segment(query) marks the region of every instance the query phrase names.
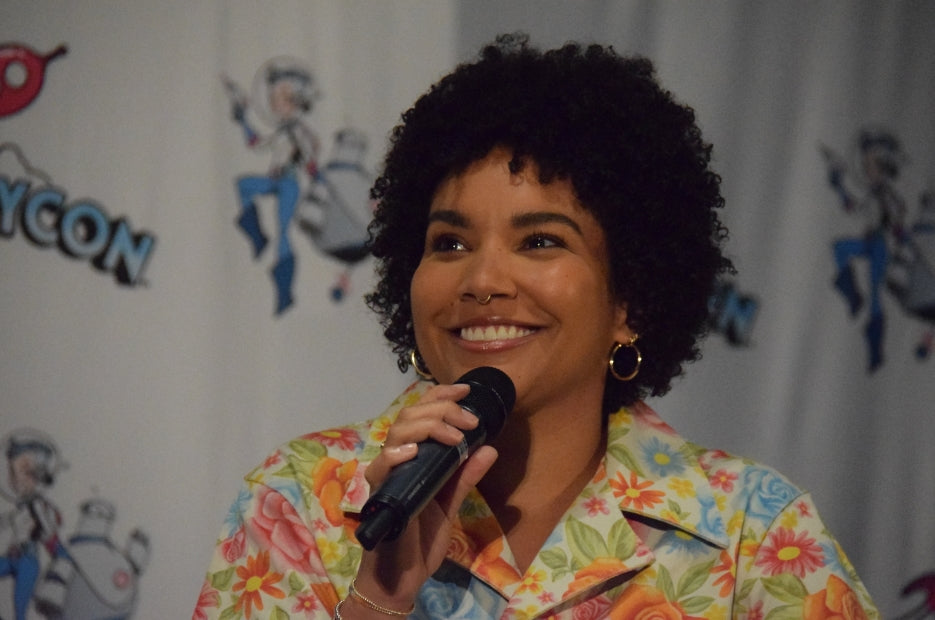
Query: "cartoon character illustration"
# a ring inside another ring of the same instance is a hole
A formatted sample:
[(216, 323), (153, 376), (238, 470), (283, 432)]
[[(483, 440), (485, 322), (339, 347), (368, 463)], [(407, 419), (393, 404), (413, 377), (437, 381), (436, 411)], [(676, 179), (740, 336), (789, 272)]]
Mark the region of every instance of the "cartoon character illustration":
[(741, 293), (733, 282), (726, 280), (722, 280), (716, 283), (715, 291), (708, 301), (708, 308), (709, 312), (708, 323), (713, 331), (724, 335), (729, 344), (736, 346), (745, 346), (750, 344), (752, 329), (759, 306), (758, 300), (749, 295)]
[(316, 179), (319, 144), (317, 136), (304, 124), (302, 117), (309, 112), (319, 95), (313, 75), (299, 63), (287, 58), (276, 58), (262, 66), (254, 82), (254, 91), (259, 93), (258, 103), (260, 116), (273, 126), (272, 133), (262, 138), (246, 117), (250, 101), (231, 80), (225, 81), (232, 100), (232, 117), (241, 126), (247, 144), (252, 148), (267, 148), (273, 155), (267, 174), (241, 176), (237, 182), (241, 211), (236, 223), (251, 242), (255, 259), (260, 256), (268, 243), (257, 209), (257, 198), (264, 195), (276, 197), (278, 222), (277, 259), (271, 273), (277, 290), (276, 314), (280, 314), (292, 305), (295, 259), (288, 232), (301, 195), (302, 174)]
[(10, 43), (0, 45), (0, 117), (12, 115), (27, 107), (38, 95), (44, 83), (46, 68), (49, 62), (67, 53), (67, 47), (61, 44), (51, 52), (44, 55), (22, 44)]
[(907, 313), (929, 324), (920, 338), (915, 350), (916, 357), (922, 361), (929, 356), (935, 339), (931, 325), (935, 323), (935, 192), (926, 189), (920, 197), (918, 214), (911, 227), (906, 231), (905, 240), (893, 257), (893, 269), (887, 280), (887, 287)]
[[(361, 133), (352, 129), (343, 129), (336, 134), (334, 151), (325, 167), (319, 167), (320, 144), (317, 135), (302, 121), (320, 96), (314, 74), (295, 58), (277, 57), (265, 63), (256, 73), (250, 98), (229, 77), (223, 80), (231, 101), (233, 118), (242, 128), (247, 145), (253, 148), (265, 148), (271, 152), (272, 161), (266, 174), (245, 174), (236, 180), (241, 210), (236, 224), (251, 243), (254, 258), (259, 258), (269, 242), (258, 210), (263, 196), (275, 197), (278, 224), (277, 259), (270, 272), (276, 288), (275, 314), (280, 315), (294, 304), (293, 284), (296, 268), (296, 258), (289, 237), (292, 222), (296, 220), (318, 249), (347, 265), (352, 265), (368, 256), (366, 227), (370, 219), (369, 187), (371, 179), (361, 164), (366, 142)], [(332, 289), (332, 297), (338, 302), (348, 288), (348, 275), (345, 269)], [(273, 130), (264, 137), (260, 135), (247, 117), (250, 109)]]
[(8, 465), (8, 489), (0, 488), (0, 493), (15, 506), (0, 515), (0, 554), (0, 578), (12, 577), (14, 618), (24, 620), (40, 573), (40, 549), (44, 548), (52, 558), (68, 557), (58, 535), (61, 519), (60, 512), (43, 494), (43, 490), (52, 486), (62, 465), (54, 442), (47, 435), (32, 429), (24, 429), (10, 433), (5, 442), (5, 452)]
[(298, 218), (300, 227), (319, 250), (342, 263), (344, 267), (331, 289), (331, 296), (334, 301), (341, 301), (348, 290), (351, 268), (370, 255), (369, 238), (367, 230), (372, 214), (372, 201), (369, 196), (373, 179), (364, 166), (363, 160), (367, 145), (366, 137), (358, 129), (344, 128), (336, 133), (333, 152), (321, 170), (318, 181), (321, 191), (307, 193), (299, 209)]
[(904, 588), (902, 592), (903, 597), (907, 597), (913, 595), (917, 592), (921, 593), (923, 597), (920, 603), (915, 607), (909, 611), (899, 616), (896, 620), (921, 620), (924, 618), (935, 618), (935, 572), (928, 572), (914, 579), (908, 584)]
[(125, 548), (121, 550), (108, 537), (117, 513), (114, 505), (104, 499), (96, 498), (86, 501), (81, 507), (81, 514), (77, 528), (68, 541), (69, 558), (56, 558), (35, 591), (35, 608), (46, 617), (58, 620), (93, 620), (103, 618), (118, 620), (130, 618), (136, 606), (140, 576), (148, 563), (150, 552), (149, 538), (137, 528), (130, 532)]
[[(855, 317), (864, 306), (864, 298), (855, 278), (853, 262), (858, 259), (866, 259), (868, 268), (869, 317), (864, 329), (869, 355), (869, 371), (874, 372), (883, 362), (883, 340), (885, 320), (880, 292), (886, 277), (891, 256), (895, 247), (905, 242), (904, 221), (906, 207), (903, 199), (893, 186), (904, 161), (904, 154), (897, 138), (885, 130), (867, 129), (860, 133), (858, 140), (859, 172), (856, 178), (850, 177), (844, 160), (825, 147), (821, 147), (828, 169), (830, 184), (837, 194), (844, 209), (849, 213), (865, 215), (866, 223), (862, 236), (838, 238), (833, 244), (834, 258), (837, 270), (833, 285), (847, 302), (851, 317)], [(850, 187), (849, 182), (859, 183), (859, 188)]]

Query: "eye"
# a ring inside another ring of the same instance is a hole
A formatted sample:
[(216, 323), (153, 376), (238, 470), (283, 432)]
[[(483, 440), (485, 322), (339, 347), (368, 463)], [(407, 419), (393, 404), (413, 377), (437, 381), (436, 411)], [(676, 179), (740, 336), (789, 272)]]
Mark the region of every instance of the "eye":
[(565, 246), (564, 241), (559, 237), (554, 235), (543, 233), (534, 233), (523, 239), (522, 248), (532, 250), (541, 249), (560, 248)]
[(466, 248), (465, 244), (454, 235), (448, 234), (439, 234), (429, 238), (427, 245), (427, 249), (432, 252), (440, 253), (444, 253), (464, 251)]

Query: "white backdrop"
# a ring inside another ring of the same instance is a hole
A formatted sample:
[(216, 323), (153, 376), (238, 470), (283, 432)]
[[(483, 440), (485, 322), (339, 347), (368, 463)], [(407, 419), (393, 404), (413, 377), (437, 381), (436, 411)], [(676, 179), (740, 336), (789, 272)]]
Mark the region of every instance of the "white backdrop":
[[(0, 240), (0, 437), (27, 426), (51, 436), (67, 466), (43, 493), (62, 513), (61, 538), (78, 531), (82, 501), (103, 498), (117, 508), (110, 535), (119, 549), (135, 527), (149, 535), (151, 556), (139, 579), (135, 618), (189, 617), (217, 531), (242, 475), (279, 443), (300, 433), (373, 415), (410, 379), (399, 373), (361, 296), (371, 283), (369, 261), (351, 270), (346, 298), (335, 303), (328, 292), (347, 266), (321, 253), (296, 226), (289, 231), (298, 261), (293, 308), (274, 316), (270, 253), (255, 259), (234, 221), (238, 211), (235, 178), (267, 169), (271, 155), (249, 150), (231, 115), (222, 75), (248, 89), (258, 69), (274, 56), (294, 56), (312, 68), (323, 96), (305, 120), (321, 140), (326, 161), (337, 130), (352, 125), (370, 139), (363, 164), (375, 171), (388, 133), (401, 111), (438, 77), (500, 31), (524, 29), (543, 47), (572, 39), (595, 40), (654, 59), (663, 83), (696, 109), (724, 180), (731, 253), (740, 270), (735, 285), (759, 304), (748, 345), (733, 346), (719, 333), (709, 338), (703, 359), (654, 407), (687, 437), (772, 464), (815, 493), (821, 510), (888, 618), (919, 602), (899, 595), (909, 580), (935, 568), (935, 431), (930, 421), (935, 394), (935, 361), (914, 358), (915, 343), (928, 326), (885, 293), (885, 363), (868, 374), (863, 328), (867, 314), (851, 319), (834, 287), (833, 239), (860, 233), (864, 221), (845, 213), (829, 183), (820, 143), (849, 157), (861, 129), (881, 124), (901, 139), (906, 159), (896, 183), (913, 220), (921, 192), (935, 184), (935, 4), (928, 2), (498, 2), (491, 0), (416, 2), (139, 2), (0, 1), (0, 47), (45, 55), (64, 44), (68, 51), (45, 64), (39, 94), (0, 120), (0, 179), (7, 188), (28, 179), (31, 191), (55, 187), (66, 206), (87, 202), (156, 242), (138, 284), (122, 286), (111, 272), (29, 240), (18, 214)], [(15, 99), (12, 87), (36, 78), (12, 62), (0, 87), (0, 110)], [(12, 617), (12, 577), (0, 577), (0, 617)], [(13, 509), (5, 481), (0, 514)], [(272, 212), (263, 208), (263, 222), (274, 227)]]

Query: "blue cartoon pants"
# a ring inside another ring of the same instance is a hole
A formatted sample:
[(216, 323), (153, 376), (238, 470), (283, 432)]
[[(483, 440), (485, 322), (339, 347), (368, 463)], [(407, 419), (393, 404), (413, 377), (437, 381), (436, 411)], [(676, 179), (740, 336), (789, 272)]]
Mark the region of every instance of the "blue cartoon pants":
[(836, 241), (833, 246), (836, 265), (838, 269), (835, 285), (849, 303), (851, 314), (856, 314), (862, 304), (862, 299), (854, 281), (850, 261), (857, 256), (868, 259), (869, 269), (870, 316), (865, 332), (869, 350), (871, 371), (876, 369), (882, 362), (883, 312), (880, 296), (880, 290), (886, 275), (889, 257), (885, 236), (882, 230), (877, 230), (862, 238), (847, 238)]
[(28, 606), (32, 597), (39, 573), (40, 565), (36, 550), (34, 546), (31, 548), (27, 547), (20, 555), (0, 557), (0, 577), (12, 576), (14, 580), (14, 599), (15, 619), (20, 620), (25, 620)]
[(267, 238), (262, 230), (254, 201), (255, 197), (261, 195), (274, 195), (277, 199), (279, 232), (277, 254), (277, 261), (272, 270), (272, 276), (277, 289), (277, 302), (276, 313), (280, 314), (293, 303), (292, 288), (295, 262), (288, 236), (288, 231), (299, 200), (299, 184), (293, 173), (277, 177), (267, 176), (253, 176), (241, 177), (237, 183), (241, 208), (241, 214), (237, 221), (238, 225), (253, 244), (254, 256), (259, 256), (267, 244)]

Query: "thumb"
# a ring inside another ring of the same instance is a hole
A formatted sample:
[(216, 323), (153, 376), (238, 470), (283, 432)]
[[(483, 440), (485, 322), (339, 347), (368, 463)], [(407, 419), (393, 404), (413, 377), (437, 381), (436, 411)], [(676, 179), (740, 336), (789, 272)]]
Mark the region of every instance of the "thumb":
[(468, 493), (475, 487), (492, 466), (498, 457), (497, 450), (489, 445), (483, 445), (474, 452), (447, 483), (437, 495), (435, 499), (446, 515), (454, 517)]

